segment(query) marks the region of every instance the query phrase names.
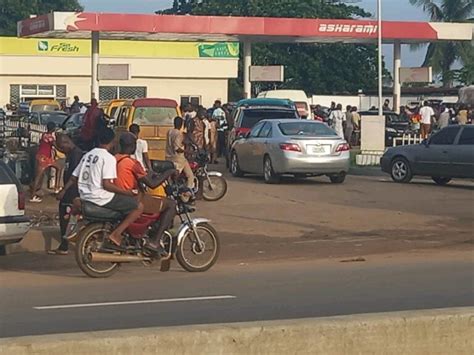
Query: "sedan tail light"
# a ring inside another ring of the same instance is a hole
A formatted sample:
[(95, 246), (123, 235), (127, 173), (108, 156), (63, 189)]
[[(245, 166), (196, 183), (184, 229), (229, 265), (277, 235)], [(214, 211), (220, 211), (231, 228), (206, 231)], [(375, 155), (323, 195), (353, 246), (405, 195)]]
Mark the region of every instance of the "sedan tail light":
[(301, 149), (299, 145), (298, 144), (290, 143), (281, 143), (280, 145), (280, 149), (285, 150), (283, 151), (288, 151), (301, 152)]
[(340, 143), (336, 149), (336, 152), (339, 152), (350, 151), (350, 145), (347, 143), (342, 143), (341, 145)]

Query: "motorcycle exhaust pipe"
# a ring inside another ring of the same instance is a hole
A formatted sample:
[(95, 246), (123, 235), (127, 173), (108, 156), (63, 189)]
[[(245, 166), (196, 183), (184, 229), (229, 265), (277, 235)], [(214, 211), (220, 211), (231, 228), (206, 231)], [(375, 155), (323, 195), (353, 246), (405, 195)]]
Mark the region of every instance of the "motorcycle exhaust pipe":
[(104, 253), (92, 252), (91, 251), (90, 256), (92, 262), (107, 262), (122, 263), (137, 262), (148, 261), (151, 259), (141, 255), (126, 255), (112, 254)]

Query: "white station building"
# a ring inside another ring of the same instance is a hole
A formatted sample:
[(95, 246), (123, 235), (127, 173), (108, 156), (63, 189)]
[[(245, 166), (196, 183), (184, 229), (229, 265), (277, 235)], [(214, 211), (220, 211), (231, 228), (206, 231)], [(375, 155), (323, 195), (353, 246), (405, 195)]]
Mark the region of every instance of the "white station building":
[[(100, 63), (105, 72), (108, 64), (121, 64), (120, 80), (99, 80), (99, 100), (123, 99), (133, 99), (139, 97), (168, 98), (174, 99), (179, 103), (194, 102), (210, 107), (216, 98), (226, 102), (228, 93), (228, 79), (237, 77), (239, 48), (239, 43), (173, 42), (158, 42), (127, 40), (102, 40), (100, 44)], [(79, 39), (26, 38), (0, 37), (0, 107), (8, 103), (17, 103), (37, 98), (54, 98), (61, 101), (71, 102), (74, 95), (78, 95), (82, 101), (89, 102), (91, 90), (91, 49), (90, 40)]]

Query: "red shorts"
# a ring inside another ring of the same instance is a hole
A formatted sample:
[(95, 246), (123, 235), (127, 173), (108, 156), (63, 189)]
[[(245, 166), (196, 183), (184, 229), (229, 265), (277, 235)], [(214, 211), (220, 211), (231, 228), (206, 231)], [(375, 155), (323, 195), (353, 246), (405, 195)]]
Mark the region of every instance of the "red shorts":
[(39, 168), (45, 169), (55, 165), (55, 161), (53, 158), (44, 156), (42, 155), (37, 155), (36, 157), (36, 161)]

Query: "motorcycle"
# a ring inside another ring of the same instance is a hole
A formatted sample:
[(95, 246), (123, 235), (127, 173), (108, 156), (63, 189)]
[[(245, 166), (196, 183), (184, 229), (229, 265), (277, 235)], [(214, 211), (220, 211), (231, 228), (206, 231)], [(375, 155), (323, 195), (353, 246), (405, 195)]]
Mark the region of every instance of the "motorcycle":
[[(195, 150), (194, 156), (189, 163), (195, 177), (195, 186), (197, 186), (196, 194), (200, 188), (201, 189), (204, 200), (209, 201), (217, 201), (223, 198), (227, 191), (227, 183), (222, 173), (215, 171), (208, 171), (208, 166), (209, 158), (207, 152), (203, 150), (200, 151), (196, 149)], [(187, 178), (183, 175), (180, 177), (184, 180)]]
[(204, 272), (211, 268), (217, 261), (220, 249), (220, 242), (217, 232), (211, 225), (209, 220), (202, 218), (191, 218), (191, 214), (195, 211), (188, 196), (184, 194), (188, 189), (183, 186), (177, 178), (170, 178), (165, 183), (165, 190), (168, 196), (174, 199), (177, 203), (177, 214), (181, 223), (176, 235), (166, 231), (160, 242), (161, 246), (167, 255), (159, 255), (145, 248), (147, 239), (155, 233), (160, 222), (160, 213), (149, 214), (143, 213), (140, 218), (129, 226), (123, 235), (125, 251), (121, 252), (106, 249), (103, 245), (111, 231), (118, 225), (123, 217), (118, 213), (87, 202), (82, 202), (82, 209), (83, 221), (87, 224), (79, 231), (75, 253), (76, 261), (80, 269), (88, 276), (94, 278), (104, 278), (109, 277), (115, 273), (123, 263), (140, 262), (149, 267), (153, 262), (161, 260), (162, 271), (167, 271), (171, 260), (175, 258), (184, 270), (191, 272)]

